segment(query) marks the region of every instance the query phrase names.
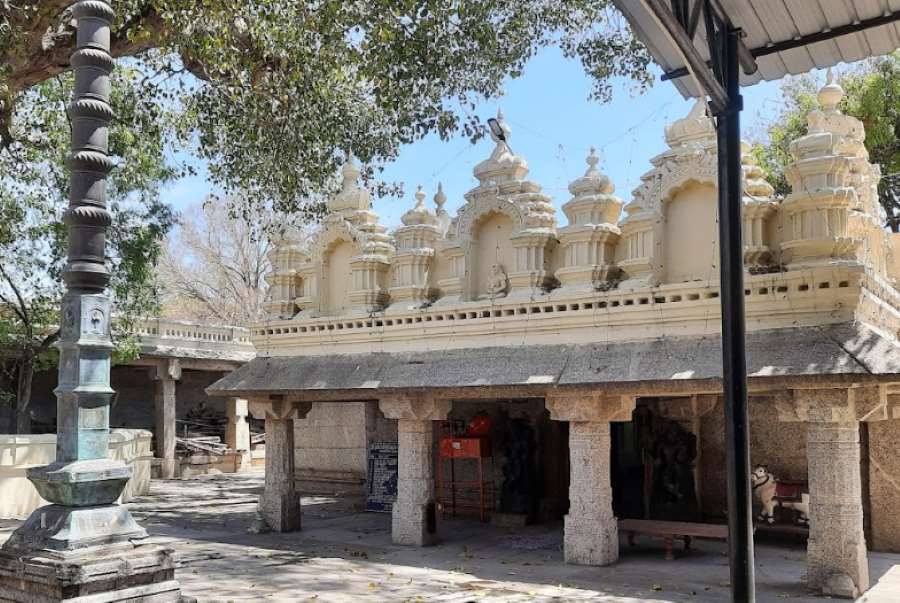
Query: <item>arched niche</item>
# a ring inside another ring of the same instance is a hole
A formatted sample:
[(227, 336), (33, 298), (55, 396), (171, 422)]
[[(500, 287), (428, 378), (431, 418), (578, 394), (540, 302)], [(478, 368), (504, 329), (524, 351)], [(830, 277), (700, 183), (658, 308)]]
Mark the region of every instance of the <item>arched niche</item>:
[(480, 216), (473, 226), (473, 229), (467, 263), (470, 275), (470, 299), (477, 299), (489, 296), (491, 292), (491, 283), (495, 276), (494, 267), (498, 266), (507, 275), (515, 271), (515, 251), (511, 242), (511, 238), (516, 226), (513, 220), (508, 214), (498, 211), (490, 211)]
[(352, 285), (352, 277), (351, 260), (356, 252), (354, 243), (340, 238), (332, 241), (325, 249), (321, 257), (320, 312), (324, 315), (341, 315), (350, 309), (350, 301), (349, 296)]
[(665, 218), (664, 249), (665, 282), (674, 283), (717, 278), (719, 258), (717, 212), (717, 188), (711, 183), (691, 179), (685, 181), (678, 187), (670, 190), (663, 203), (663, 210)]

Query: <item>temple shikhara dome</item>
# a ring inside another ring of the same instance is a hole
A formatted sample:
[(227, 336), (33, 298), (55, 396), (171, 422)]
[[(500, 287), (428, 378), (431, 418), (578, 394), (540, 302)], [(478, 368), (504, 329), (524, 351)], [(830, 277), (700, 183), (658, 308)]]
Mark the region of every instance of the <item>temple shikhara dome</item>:
[[(305, 245), (288, 233), (273, 253), (272, 296), (268, 304), (269, 320), (254, 331), (263, 354), (310, 354), (365, 351), (358, 342), (380, 340), (383, 351), (468, 346), (489, 331), (491, 345), (522, 339), (539, 342), (531, 333), (539, 317), (571, 343), (594, 341), (595, 337), (576, 317), (587, 309), (604, 308), (605, 339), (635, 339), (635, 312), (645, 312), (648, 322), (638, 329), (643, 337), (705, 334), (713, 327), (707, 316), (716, 309), (719, 252), (716, 209), (717, 166), (715, 128), (703, 102), (697, 102), (688, 114), (665, 127), (666, 150), (650, 160), (651, 167), (627, 201), (618, 196), (612, 178), (599, 169), (600, 157), (590, 149), (584, 174), (569, 184), (570, 197), (560, 207), (568, 223), (557, 225), (557, 205), (529, 175), (528, 162), (510, 149), (511, 129), (500, 112), (497, 123), (504, 136), (491, 135), (494, 146), (489, 156), (473, 168), (478, 185), (466, 193), (455, 217), (444, 209), (447, 200), (440, 183), (430, 204), (421, 186), (415, 191), (415, 205), (402, 215), (402, 226), (389, 233), (372, 210), (370, 193), (358, 183), (359, 169), (351, 157), (344, 166), (342, 191), (328, 201), (329, 213)], [(796, 324), (794, 296), (818, 289), (816, 320), (824, 319), (826, 289), (830, 289), (830, 317), (852, 312), (843, 299), (865, 280), (893, 283), (893, 252), (877, 196), (878, 167), (867, 162), (862, 123), (837, 109), (843, 90), (830, 79), (818, 94), (820, 106), (809, 115), (809, 133), (791, 143), (792, 163), (785, 169), (792, 193), (778, 199), (746, 144), (743, 148), (744, 233), (748, 318), (751, 326), (773, 328)], [(471, 340), (440, 328), (423, 336), (421, 321), (443, 327), (452, 319), (474, 336)], [(656, 320), (671, 312), (678, 313), (678, 321)]]

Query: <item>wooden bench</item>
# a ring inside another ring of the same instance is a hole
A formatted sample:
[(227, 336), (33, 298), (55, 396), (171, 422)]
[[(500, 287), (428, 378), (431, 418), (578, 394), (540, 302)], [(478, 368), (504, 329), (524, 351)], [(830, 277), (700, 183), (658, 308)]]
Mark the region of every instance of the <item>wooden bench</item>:
[(651, 536), (659, 536), (664, 539), (665, 551), (665, 560), (674, 560), (673, 547), (673, 541), (677, 538), (683, 540), (685, 551), (690, 550), (691, 541), (693, 537), (727, 540), (728, 536), (728, 527), (724, 525), (686, 522), (631, 519), (623, 519), (618, 522), (619, 531), (627, 534), (629, 546), (635, 546), (635, 535), (640, 534)]

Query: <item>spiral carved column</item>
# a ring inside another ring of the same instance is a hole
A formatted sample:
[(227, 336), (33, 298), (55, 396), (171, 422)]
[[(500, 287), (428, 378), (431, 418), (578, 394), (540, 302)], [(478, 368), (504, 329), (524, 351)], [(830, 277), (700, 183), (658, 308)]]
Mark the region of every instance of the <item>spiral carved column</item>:
[(182, 600), (170, 550), (140, 543), (148, 534), (133, 519), (127, 508), (116, 504), (132, 472), (122, 461), (108, 460), (110, 384), (110, 300), (104, 293), (110, 277), (105, 261), (106, 231), (112, 220), (106, 206), (106, 177), (113, 166), (108, 154), (108, 132), (113, 113), (110, 105), (111, 73), (115, 63), (109, 53), (113, 12), (107, 0), (79, 0), (71, 11), (77, 22), (76, 49), (70, 58), (75, 75), (75, 95), (67, 110), (72, 126), (72, 148), (67, 160), (70, 171), (70, 204), (63, 218), (68, 230), (68, 259), (63, 276), (67, 289), (62, 301), (59, 340), (59, 377), (57, 390), (57, 451), (55, 463), (28, 470), (28, 477), (42, 497), (52, 503), (37, 509), (0, 549), (0, 599), (16, 601), (61, 601), (65, 600), (174, 602)]
[(3, 547), (7, 549), (69, 551), (143, 538), (147, 535), (125, 508), (115, 504), (131, 475), (131, 469), (122, 462), (108, 459), (110, 384), (110, 299), (103, 293), (110, 278), (105, 263), (105, 234), (111, 220), (106, 207), (106, 177), (113, 165), (108, 155), (108, 125), (113, 116), (110, 104), (110, 75), (114, 65), (109, 49), (113, 12), (106, 0), (81, 0), (72, 8), (77, 24), (77, 47), (70, 60), (75, 72), (75, 95), (67, 110), (72, 124), (72, 149), (67, 159), (71, 172), (69, 206), (63, 218), (68, 228), (68, 261), (63, 275), (67, 288), (61, 304), (59, 342), (59, 372), (57, 394), (57, 458), (51, 465), (29, 469), (27, 475), (41, 496), (52, 504), (37, 509)]

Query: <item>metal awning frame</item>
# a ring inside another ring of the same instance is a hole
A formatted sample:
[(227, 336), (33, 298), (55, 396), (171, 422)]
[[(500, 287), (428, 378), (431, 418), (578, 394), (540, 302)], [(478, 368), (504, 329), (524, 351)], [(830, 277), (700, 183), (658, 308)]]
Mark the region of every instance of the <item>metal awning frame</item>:
[[(725, 41), (731, 31), (737, 31), (736, 55), (744, 71), (749, 74), (756, 72), (758, 68), (754, 57), (741, 38), (740, 31), (734, 27), (718, 0), (640, 0), (655, 20), (658, 27), (663, 31), (678, 50), (686, 66), (680, 75), (692, 74), (699, 87), (710, 99), (710, 106), (714, 114), (722, 113), (730, 106), (725, 84)], [(710, 61), (705, 60), (694, 42), (702, 21)], [(673, 77), (676, 70), (664, 73), (664, 79)]]
[[(876, 17), (825, 30), (746, 50), (753, 60), (763, 57), (817, 43), (835, 39), (844, 36), (854, 34), (900, 21), (900, 11), (893, 11)], [(686, 76), (691, 73), (687, 68), (683, 67), (665, 72), (660, 79), (664, 81)], [(692, 37), (695, 30), (695, 26), (687, 30)], [(701, 2), (697, 1), (692, 10), (696, 11)], [(747, 69), (742, 60), (742, 66)], [(742, 42), (740, 47), (745, 47)], [(751, 74), (754, 71), (746, 71)], [(708, 67), (711, 62), (707, 61)]]
[[(674, 45), (702, 93), (709, 97), (709, 106), (716, 121), (718, 151), (718, 215), (720, 250), (720, 294), (722, 330), (722, 364), (726, 443), (727, 490), (729, 537), (728, 541), (732, 600), (738, 603), (755, 602), (755, 581), (752, 512), (752, 493), (750, 485), (749, 420), (747, 393), (742, 230), (742, 177), (740, 139), (740, 113), (742, 109), (740, 90), (740, 69), (753, 74), (758, 68), (755, 59), (743, 42), (741, 30), (734, 26), (718, 0), (638, 0), (644, 5), (660, 29)], [(702, 21), (709, 59), (705, 60), (695, 42)]]

